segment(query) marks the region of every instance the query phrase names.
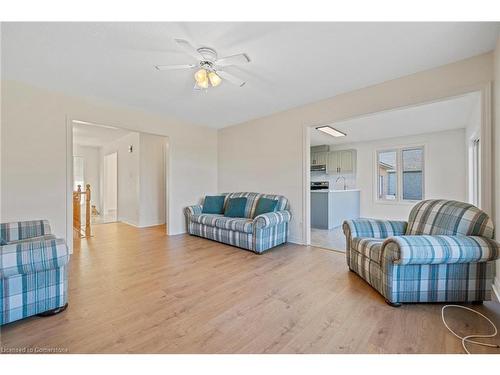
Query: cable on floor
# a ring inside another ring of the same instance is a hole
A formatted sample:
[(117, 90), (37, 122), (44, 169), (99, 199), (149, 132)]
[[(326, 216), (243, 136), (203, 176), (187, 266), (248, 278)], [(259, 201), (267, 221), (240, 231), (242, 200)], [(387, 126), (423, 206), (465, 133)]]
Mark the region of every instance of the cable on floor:
[[(497, 328), (493, 322), (486, 316), (479, 312), (471, 308), (465, 306), (459, 305), (446, 305), (442, 307), (441, 314), (442, 320), (445, 326), (451, 333), (462, 341), (463, 348), (467, 354), (471, 354), (467, 348), (466, 343), (490, 347), (495, 348), (500, 348), (500, 345), (496, 344), (492, 344), (471, 340), (473, 338), (491, 338), (496, 336), (498, 332)], [(446, 322), (444, 314), (445, 310), (451, 307), (462, 309), (470, 311), (482, 317), (490, 323), (494, 330), (494, 333), (490, 334), (473, 334), (462, 337), (450, 328)]]

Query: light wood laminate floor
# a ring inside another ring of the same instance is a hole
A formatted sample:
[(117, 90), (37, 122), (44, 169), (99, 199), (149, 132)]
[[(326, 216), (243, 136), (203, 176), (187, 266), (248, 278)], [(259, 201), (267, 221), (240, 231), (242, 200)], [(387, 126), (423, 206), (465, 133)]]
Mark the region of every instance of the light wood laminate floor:
[[(95, 226), (95, 237), (77, 244), (71, 261), (70, 276), (69, 308), (61, 314), (47, 318), (33, 317), (1, 327), (1, 345), (5, 348), (23, 347), (58, 348), (74, 353), (364, 353), (462, 353), (460, 341), (447, 332), (441, 322), (440, 304), (408, 304), (398, 308), (388, 307), (381, 296), (354, 274), (348, 271), (343, 254), (317, 248), (288, 244), (261, 255), (188, 235), (166, 237), (164, 226), (138, 229), (119, 222)], [(462, 333), (487, 331), (488, 327), (462, 311), (450, 311), (450, 324)], [(488, 302), (476, 308), (490, 316), (500, 328), (500, 305), (495, 302)], [(493, 349), (472, 347), (471, 352), (498, 352)]]

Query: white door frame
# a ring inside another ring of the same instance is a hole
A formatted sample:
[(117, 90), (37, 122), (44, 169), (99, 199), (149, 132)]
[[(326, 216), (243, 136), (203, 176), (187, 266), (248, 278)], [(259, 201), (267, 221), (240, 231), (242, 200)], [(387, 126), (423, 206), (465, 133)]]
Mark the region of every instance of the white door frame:
[[(339, 119), (331, 122), (338, 122), (366, 116), (372, 114), (383, 112), (408, 108), (441, 101), (475, 92), (480, 93), (481, 121), (481, 166), (480, 170), (481, 174), (480, 202), (479, 207), (491, 216), (492, 212), (493, 186), (492, 171), (492, 111), (492, 81), (482, 84), (464, 88), (448, 95), (442, 96), (426, 101), (413, 103), (403, 106), (380, 110)], [(303, 171), (302, 175), (302, 199), (303, 213), (301, 222), (303, 231), (302, 236), (305, 245), (311, 245), (310, 210), (310, 145), (311, 129), (322, 124), (304, 124), (302, 138)]]
[(73, 204), (72, 200), (73, 184), (73, 126), (74, 122), (91, 125), (113, 127), (133, 132), (149, 134), (164, 137), (166, 141), (164, 160), (165, 194), (165, 211), (166, 233), (169, 236), (170, 211), (170, 180), (171, 176), (170, 173), (171, 169), (170, 164), (170, 140), (169, 136), (162, 134), (150, 133), (121, 126), (109, 125), (103, 125), (97, 121), (83, 120), (80, 117), (76, 118), (67, 115), (66, 118), (66, 219), (66, 242), (71, 254), (73, 251)]

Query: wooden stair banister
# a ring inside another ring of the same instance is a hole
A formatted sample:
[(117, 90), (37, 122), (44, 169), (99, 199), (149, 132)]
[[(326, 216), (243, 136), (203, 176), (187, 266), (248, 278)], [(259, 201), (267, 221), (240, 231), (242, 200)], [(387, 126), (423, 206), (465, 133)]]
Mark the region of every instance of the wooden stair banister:
[[(86, 238), (91, 237), (91, 227), (90, 223), (91, 219), (91, 189), (90, 184), (87, 184), (84, 193), (81, 189), (81, 185), (77, 185), (77, 191), (73, 191), (73, 226), (74, 230), (78, 231), (81, 238)], [(86, 230), (82, 231), (81, 218), (81, 199), (82, 195), (85, 195), (85, 229)]]
[(85, 199), (86, 210), (85, 219), (85, 237), (91, 237), (91, 228), (90, 224), (91, 212), (90, 207), (91, 199), (91, 195), (90, 184), (86, 184)]

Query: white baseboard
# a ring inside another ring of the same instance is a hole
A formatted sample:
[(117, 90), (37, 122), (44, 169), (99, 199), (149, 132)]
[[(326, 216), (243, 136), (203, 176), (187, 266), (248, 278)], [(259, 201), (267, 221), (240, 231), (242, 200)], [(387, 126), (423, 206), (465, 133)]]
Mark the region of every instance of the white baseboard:
[(131, 226), (137, 227), (139, 226), (135, 223), (130, 222), (126, 220), (120, 219), (118, 219), (118, 221)]
[(154, 226), (165, 225), (165, 222), (161, 222), (159, 223), (150, 223), (143, 225), (137, 225), (138, 228), (146, 228)]
[(499, 277), (500, 275), (497, 275), (494, 280), (494, 282), (492, 285), (492, 289), (495, 296), (498, 302), (500, 302), (500, 279)]
[(289, 238), (287, 242), (294, 243), (292, 244), (304, 245), (304, 241), (302, 239), (294, 237), (290, 237), (292, 238)]

